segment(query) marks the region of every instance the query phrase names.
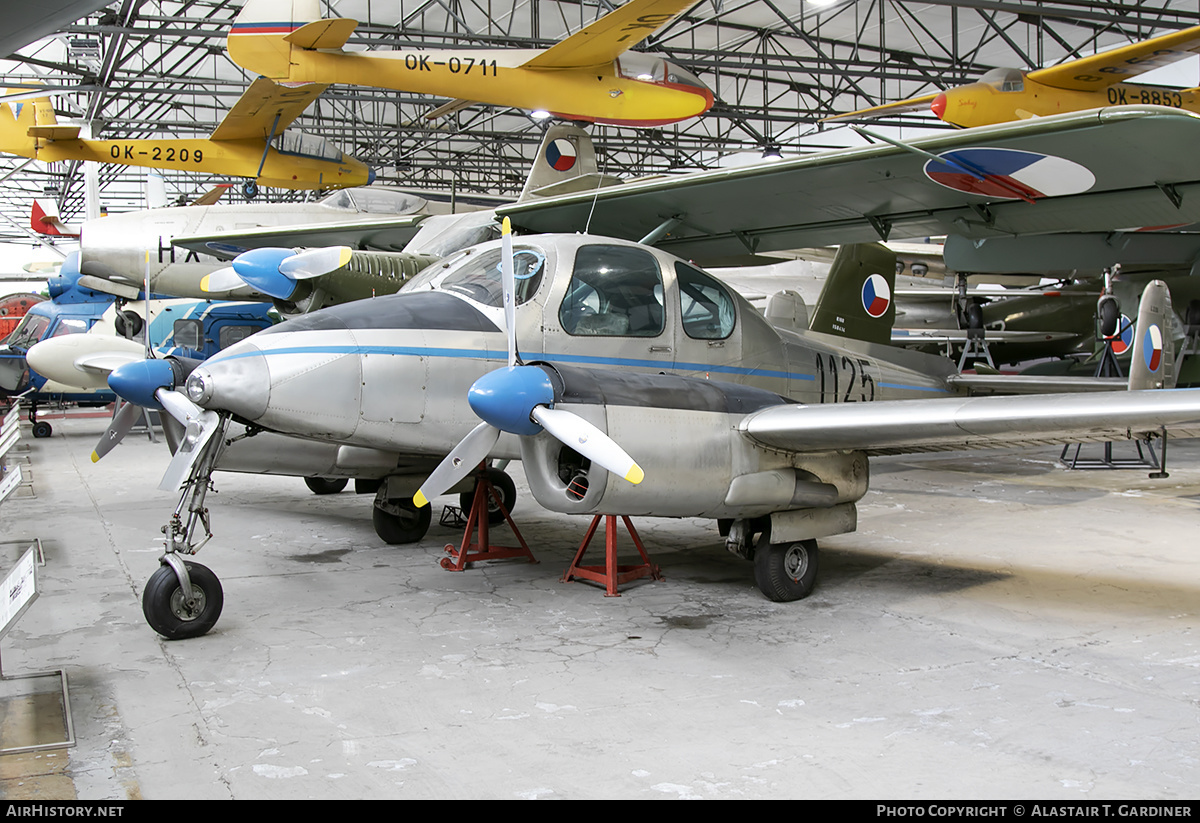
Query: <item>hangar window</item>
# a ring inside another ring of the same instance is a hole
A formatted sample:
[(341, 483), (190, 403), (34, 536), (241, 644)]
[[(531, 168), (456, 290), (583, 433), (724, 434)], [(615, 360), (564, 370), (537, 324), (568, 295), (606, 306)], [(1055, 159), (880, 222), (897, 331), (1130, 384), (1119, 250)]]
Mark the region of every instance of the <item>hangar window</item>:
[[(488, 306), (503, 307), (503, 299), (501, 266), (502, 252), (500, 248), (493, 248), (476, 254), (466, 255), (462, 263), (448, 273), (437, 287), (442, 290), (462, 295), (474, 301)], [(515, 304), (520, 305), (532, 298), (539, 288), (545, 268), (545, 255), (539, 250), (528, 247), (516, 247), (513, 252), (514, 272), (516, 284)]]
[(625, 246), (592, 245), (581, 247), (577, 253), (571, 280), (559, 312), (559, 318), (564, 330), (571, 335), (654, 337), (664, 330), (664, 310), (662, 277), (654, 256), (644, 250)]
[(676, 272), (680, 291), (682, 325), (686, 334), (691, 338), (715, 340), (727, 338), (733, 331), (735, 323), (735, 312), (734, 301), (725, 287), (713, 278), (697, 269), (681, 262), (676, 262)]

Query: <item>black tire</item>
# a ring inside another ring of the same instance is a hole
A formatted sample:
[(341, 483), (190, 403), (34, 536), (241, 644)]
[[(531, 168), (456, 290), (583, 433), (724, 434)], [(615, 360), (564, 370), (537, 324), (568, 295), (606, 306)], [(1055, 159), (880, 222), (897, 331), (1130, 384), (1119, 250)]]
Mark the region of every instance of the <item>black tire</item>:
[(247, 200), (251, 200), (257, 197), (259, 192), (259, 188), (255, 181), (247, 181), (243, 184), (242, 191)]
[(813, 590), (817, 578), (819, 555), (816, 540), (808, 540), (782, 544), (769, 544), (769, 532), (764, 532), (755, 550), (753, 558), (756, 584), (767, 598), (776, 602), (793, 602), (807, 597)]
[(185, 566), (188, 572), (195, 597), (192, 603), (185, 602), (177, 576), (171, 566), (164, 564), (149, 578), (143, 593), (143, 613), (149, 625), (164, 638), (172, 640), (198, 637), (208, 632), (217, 622), (223, 607), (223, 590), (217, 577), (211, 570), (201, 564), (186, 562)]
[(304, 482), (311, 492), (317, 495), (329, 495), (339, 493), (347, 487), (348, 479), (342, 478), (305, 477)]
[[(488, 478), (499, 493), (504, 506), (511, 515), (517, 500), (514, 480), (503, 471), (495, 468), (487, 468), (487, 474)], [(489, 525), (497, 525), (506, 521), (504, 515), (489, 496), (488, 505), (488, 519)], [(460, 493), (459, 503), (464, 512), (469, 514), (474, 498), (474, 491)]]
[(38, 421), (33, 424), (32, 429), (33, 436), (36, 438), (47, 438), (51, 436), (53, 431), (52, 427), (49, 423), (42, 421)]
[(382, 508), (378, 499), (373, 506), (373, 525), (378, 536), (387, 544), (394, 545), (413, 543), (422, 539), (430, 527), (432, 515), (432, 508), (429, 504), (418, 509), (410, 498), (386, 500)]

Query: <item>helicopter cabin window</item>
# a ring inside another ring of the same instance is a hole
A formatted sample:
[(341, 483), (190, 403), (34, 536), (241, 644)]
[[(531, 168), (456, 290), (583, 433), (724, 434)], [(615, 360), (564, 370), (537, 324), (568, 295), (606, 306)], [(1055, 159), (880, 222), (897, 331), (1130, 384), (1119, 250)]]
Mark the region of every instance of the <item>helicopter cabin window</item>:
[(713, 278), (697, 269), (678, 261), (675, 266), (680, 292), (682, 327), (687, 336), (695, 339), (718, 340), (727, 338), (733, 331), (736, 317), (734, 301), (725, 287)]
[[(462, 295), (476, 302), (493, 307), (503, 307), (503, 295), (501, 266), (502, 252), (500, 248), (493, 248), (474, 255), (464, 255), (465, 259), (457, 268), (449, 272), (437, 287), (441, 290)], [(532, 298), (539, 288), (545, 268), (545, 256), (541, 251), (527, 247), (517, 247), (513, 253), (515, 284), (515, 304), (520, 305)]]
[(581, 247), (577, 253), (571, 280), (559, 312), (559, 318), (564, 330), (573, 335), (654, 337), (662, 333), (664, 326), (663, 282), (657, 262), (653, 255), (641, 249), (622, 246), (591, 245)]

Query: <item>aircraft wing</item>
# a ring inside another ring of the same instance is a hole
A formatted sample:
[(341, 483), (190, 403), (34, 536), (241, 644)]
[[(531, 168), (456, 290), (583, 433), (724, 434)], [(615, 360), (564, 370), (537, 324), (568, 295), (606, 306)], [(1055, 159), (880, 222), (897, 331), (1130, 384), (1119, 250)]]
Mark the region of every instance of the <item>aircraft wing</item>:
[(417, 232), (421, 223), (429, 214), (398, 216), (368, 221), (269, 227), (227, 231), (209, 235), (179, 236), (172, 240), (172, 245), (229, 260), (250, 249), (265, 247), (305, 247), (348, 246), (358, 249), (385, 251), (401, 251)]
[(263, 139), (283, 133), (319, 96), (327, 88), (327, 84), (312, 83), (286, 86), (260, 76), (250, 85), (210, 136), (213, 141), (256, 138)]
[[(1179, 224), (1200, 219), (1200, 154), (1191, 149), (1200, 139), (1200, 115), (1154, 106), (1101, 109), (946, 133), (915, 140), (905, 146), (878, 143), (736, 168), (664, 177), (499, 207), (498, 212), (523, 232), (589, 232), (639, 241), (659, 228), (668, 230), (656, 245), (678, 256), (702, 261), (795, 248), (952, 234), (975, 238), (1071, 231), (1110, 231), (1119, 227)], [(982, 147), (1002, 150), (994, 156), (1016, 164), (1046, 162), (1050, 173), (1037, 184), (1047, 187), (1022, 200), (1003, 187), (973, 194), (975, 178), (955, 173), (927, 155)], [(1129, 146), (1156, 146), (1153, 152), (1129, 152)]]
[(765, 446), (796, 452), (859, 450), (872, 454), (892, 454), (969, 449), (1003, 448), (1012, 446), (1140, 439), (1159, 433), (1164, 426), (1172, 437), (1200, 437), (1200, 389), (1117, 391), (1104, 395), (1101, 403), (1095, 394), (1072, 394), (889, 401), (808, 406), (774, 406), (746, 416), (739, 428), (745, 436)]
[(928, 111), (937, 93), (859, 110), (822, 119), (821, 122), (835, 122), (851, 120), (874, 118), (891, 114), (898, 114), (919, 111)]
[(552, 69), (584, 67), (609, 63), (695, 5), (698, 0), (632, 0), (526, 62), (524, 67)]
[(1100, 89), (1200, 53), (1200, 25), (1125, 46), (1092, 56), (1029, 72), (1026, 76), (1035, 81), (1055, 88), (1086, 91)]

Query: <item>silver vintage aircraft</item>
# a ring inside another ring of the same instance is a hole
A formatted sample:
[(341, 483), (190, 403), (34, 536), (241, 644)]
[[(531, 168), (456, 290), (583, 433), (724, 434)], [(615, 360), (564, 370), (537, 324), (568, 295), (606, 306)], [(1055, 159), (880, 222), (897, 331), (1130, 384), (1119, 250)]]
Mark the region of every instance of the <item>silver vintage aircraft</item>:
[[(150, 626), (169, 638), (202, 635), (217, 621), (222, 603), (220, 583), (208, 568), (184, 559), (207, 540), (206, 490), (233, 421), (255, 431), (291, 434), (330, 444), (344, 460), (390, 466), (376, 496), (376, 530), (391, 543), (419, 540), (431, 521), (425, 501), (453, 487), (483, 458), (521, 459), (533, 496), (548, 509), (569, 513), (716, 518), (732, 553), (753, 561), (757, 584), (774, 601), (796, 600), (810, 593), (817, 574), (817, 538), (855, 530), (856, 502), (867, 492), (870, 454), (1131, 438), (1200, 432), (1200, 390), (1151, 390), (1172, 385), (1172, 350), (1160, 327), (1169, 306), (1165, 288), (1156, 283), (1144, 301), (1130, 392), (967, 398), (971, 379), (958, 376), (951, 360), (887, 346), (894, 305), (890, 297), (895, 258), (873, 246), (848, 247), (834, 266), (837, 290), (807, 328), (800, 307), (786, 301), (761, 314), (720, 281), (679, 257), (639, 244), (585, 234), (521, 237), (510, 257), (497, 240), (463, 251), (428, 269), (397, 294), (324, 309), (287, 322), (227, 349), (185, 376), (167, 361), (148, 361), (115, 370), (109, 384), (128, 401), (165, 408), (189, 429), (160, 487), (184, 490), (169, 527), (163, 565), (146, 586), (143, 605)], [(501, 272), (507, 260), (514, 273), (507, 289)]]

